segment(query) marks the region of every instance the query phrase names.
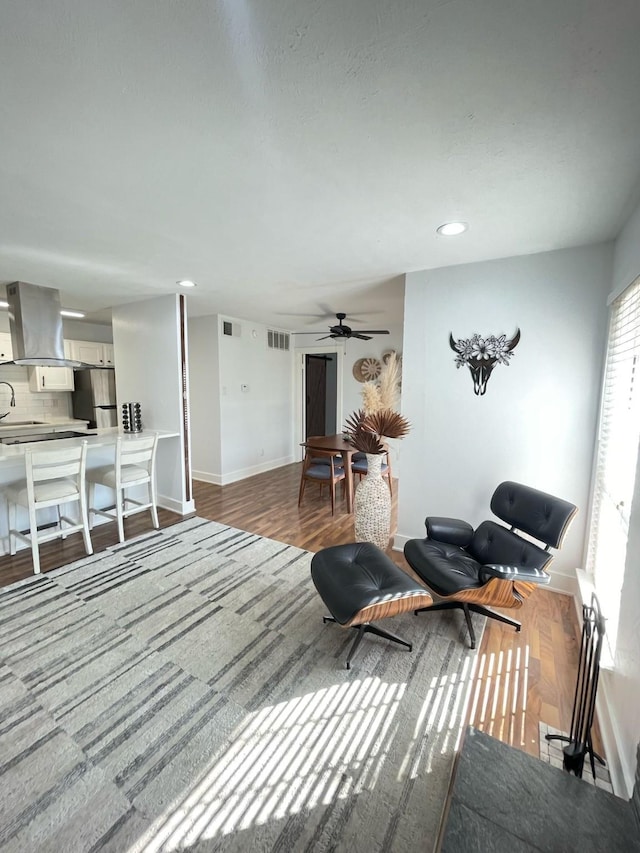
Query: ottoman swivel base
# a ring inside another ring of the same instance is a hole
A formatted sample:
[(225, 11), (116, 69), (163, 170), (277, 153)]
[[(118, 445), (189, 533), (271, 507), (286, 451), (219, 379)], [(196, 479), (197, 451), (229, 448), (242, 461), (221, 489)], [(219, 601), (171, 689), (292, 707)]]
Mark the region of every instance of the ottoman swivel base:
[[(357, 632), (356, 636), (349, 652), (346, 663), (346, 668), (350, 670), (350, 664), (357, 652), (364, 634), (368, 632), (386, 639), (388, 639), (405, 646), (412, 652), (412, 644), (406, 641), (394, 634), (369, 623), (363, 623), (358, 625), (351, 625), (350, 627)], [(324, 623), (337, 621), (333, 616), (323, 616)]]
[(344, 628), (355, 628), (357, 632), (346, 663), (347, 670), (359, 647), (365, 633), (371, 633), (405, 646), (411, 651), (411, 644), (391, 633), (371, 624), (375, 620), (389, 617), (429, 606), (433, 602), (430, 593), (411, 578), (383, 552), (372, 543), (352, 543), (324, 549), (315, 554), (311, 563), (311, 575), (317, 591), (332, 615), (324, 617), (323, 622), (332, 621)]

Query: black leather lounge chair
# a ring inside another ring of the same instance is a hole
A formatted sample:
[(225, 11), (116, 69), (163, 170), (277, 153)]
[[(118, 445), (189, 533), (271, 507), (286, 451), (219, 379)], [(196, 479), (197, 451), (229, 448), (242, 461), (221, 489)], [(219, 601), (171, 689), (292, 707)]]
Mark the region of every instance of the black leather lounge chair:
[[(489, 608), (519, 608), (537, 585), (549, 583), (550, 577), (545, 570), (553, 556), (548, 549), (560, 547), (569, 525), (577, 511), (576, 506), (564, 500), (515, 482), (503, 482), (495, 490), (490, 503), (492, 512), (510, 527), (506, 527), (493, 521), (483, 521), (475, 531), (467, 522), (454, 518), (426, 517), (427, 538), (408, 540), (403, 552), (411, 567), (439, 598), (434, 604), (417, 612), (458, 608), (464, 611), (470, 637), (471, 648), (475, 648), (476, 640), (469, 611), (477, 612), (515, 627), (518, 632), (522, 626), (519, 622)], [(517, 529), (544, 544), (544, 549), (518, 534)]]

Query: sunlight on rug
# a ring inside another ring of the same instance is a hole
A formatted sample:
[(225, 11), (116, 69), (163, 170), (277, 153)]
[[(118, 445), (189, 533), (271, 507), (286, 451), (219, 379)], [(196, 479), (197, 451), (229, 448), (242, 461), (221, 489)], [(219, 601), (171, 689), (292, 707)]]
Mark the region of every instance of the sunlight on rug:
[[(465, 644), (466, 629), (458, 613), (394, 617), (394, 629), (415, 645), (413, 653), (368, 636), (351, 671), (343, 669), (351, 634), (322, 623), (324, 607), (310, 580), (310, 554), (297, 548), (195, 517), (55, 571), (20, 582), (0, 592), (0, 698), (3, 795), (0, 811), (0, 845), (4, 851), (51, 849), (82, 851), (325, 851), (425, 851), (434, 844), (474, 676), (476, 656)], [(480, 637), (485, 620), (474, 622)]]

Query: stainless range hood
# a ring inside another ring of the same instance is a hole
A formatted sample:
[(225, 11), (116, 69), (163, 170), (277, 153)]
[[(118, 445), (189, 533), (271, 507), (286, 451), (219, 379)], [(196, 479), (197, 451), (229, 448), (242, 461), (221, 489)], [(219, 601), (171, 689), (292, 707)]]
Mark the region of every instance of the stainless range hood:
[(6, 286), (14, 361), (8, 363), (24, 366), (56, 366), (76, 368), (83, 368), (91, 366), (78, 361), (65, 358), (62, 319), (60, 314), (61, 304), (58, 290), (22, 282), (14, 282)]

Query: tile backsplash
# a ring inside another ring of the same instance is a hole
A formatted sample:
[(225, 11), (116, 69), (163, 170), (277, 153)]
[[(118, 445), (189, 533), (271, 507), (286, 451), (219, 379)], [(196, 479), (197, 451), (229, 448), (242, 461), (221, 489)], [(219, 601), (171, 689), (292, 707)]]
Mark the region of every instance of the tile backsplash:
[(0, 382), (8, 382), (14, 387), (16, 407), (10, 407), (11, 392), (7, 385), (0, 384), (0, 415), (9, 412), (8, 417), (0, 420), (0, 425), (6, 421), (25, 420), (44, 420), (47, 415), (52, 417), (61, 418), (72, 415), (71, 392), (31, 392), (29, 384), (28, 368), (14, 365), (0, 366)]

